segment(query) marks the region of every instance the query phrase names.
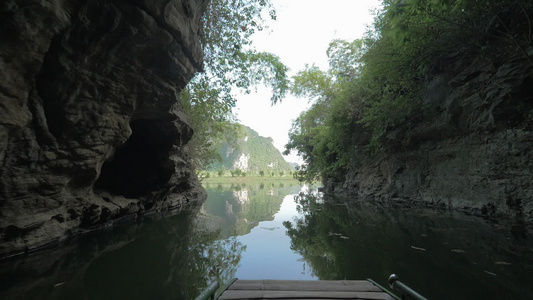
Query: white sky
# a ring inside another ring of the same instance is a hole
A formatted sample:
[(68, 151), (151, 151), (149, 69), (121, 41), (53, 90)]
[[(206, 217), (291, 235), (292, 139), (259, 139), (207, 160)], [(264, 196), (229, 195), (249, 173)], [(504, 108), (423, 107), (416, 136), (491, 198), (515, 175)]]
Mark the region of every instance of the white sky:
[[(370, 10), (379, 6), (382, 0), (271, 0), (277, 10), (277, 20), (269, 23), (269, 31), (254, 35), (253, 40), (257, 50), (270, 52), (279, 56), (284, 64), (289, 68), (290, 76), (303, 69), (306, 64), (315, 64), (323, 70), (327, 70), (328, 64), (326, 52), (331, 40), (338, 38), (348, 40), (360, 38), (364, 35), (367, 26), (374, 20)], [(271, 106), (270, 101), (271, 94), (268, 88), (260, 87), (257, 93), (253, 92), (248, 95), (239, 95), (235, 110), (240, 123), (250, 127), (265, 137), (272, 137), (275, 146), (282, 152), (288, 141), (288, 133), (292, 125), (292, 121), (298, 117), (302, 111), (309, 107), (308, 100), (287, 96), (281, 103)], [(292, 154), (284, 158), (288, 161), (301, 163), (301, 159)]]

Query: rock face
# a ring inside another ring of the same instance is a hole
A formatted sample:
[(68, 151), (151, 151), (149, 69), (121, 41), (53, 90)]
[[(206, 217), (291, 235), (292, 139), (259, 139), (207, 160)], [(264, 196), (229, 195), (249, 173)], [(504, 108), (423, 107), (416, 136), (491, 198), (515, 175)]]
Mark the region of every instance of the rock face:
[(285, 160), (278, 149), (274, 146), (272, 138), (260, 136), (257, 132), (248, 127), (243, 125), (239, 125), (240, 131), (243, 136), (235, 137), (236, 141), (236, 146), (232, 146), (228, 142), (224, 142), (219, 145), (219, 153), (222, 159), (220, 162), (215, 162), (208, 166), (208, 170), (214, 171), (225, 170), (239, 170), (257, 175), (261, 171), (270, 176), (271, 172), (279, 173), (280, 172), (289, 173), (292, 167)]
[[(437, 109), (434, 120), (426, 122), (408, 132), (395, 131), (389, 132), (384, 143), (389, 147), (384, 153), (373, 154), (368, 147), (360, 146), (347, 175), (341, 178), (329, 180), (326, 184), (326, 191), (344, 196), (382, 201), (401, 201), (416, 202), (424, 206), (432, 206), (462, 210), (473, 214), (490, 217), (504, 216), (512, 218), (519, 224), (533, 224), (533, 117), (531, 113), (533, 106), (533, 64), (529, 58), (523, 55), (518, 55), (501, 62), (478, 59), (468, 63), (456, 57), (455, 66), (437, 76), (428, 84), (425, 101)], [(533, 54), (533, 49), (528, 49), (528, 53)]]
[(193, 133), (176, 99), (179, 92), (202, 66), (202, 52), (198, 36), (201, 17), (208, 0), (92, 0), (80, 1), (76, 0), (30, 1), (6, 0), (0, 3), (0, 70), (2, 78), (0, 88), (0, 257), (34, 249), (77, 234), (145, 213), (179, 208), (205, 199), (205, 192), (198, 182), (188, 158), (187, 144)]

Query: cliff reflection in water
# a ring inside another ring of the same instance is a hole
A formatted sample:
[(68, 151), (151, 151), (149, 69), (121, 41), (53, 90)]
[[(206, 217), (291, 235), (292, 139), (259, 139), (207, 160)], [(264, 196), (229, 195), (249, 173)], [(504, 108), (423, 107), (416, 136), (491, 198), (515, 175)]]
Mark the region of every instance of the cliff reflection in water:
[(397, 273), (403, 281), (430, 299), (533, 299), (533, 244), (527, 231), (518, 230), (516, 225), (495, 222), (439, 210), (400, 206), (323, 197), (315, 191), (297, 194), (304, 189), (297, 184), (261, 183), (205, 185), (210, 198), (193, 212), (165, 218), (154, 216), (126, 225), (74, 239), (56, 248), (5, 261), (0, 261), (0, 299), (194, 299), (213, 279), (225, 283), (235, 276), (244, 279), (373, 279), (384, 285), (390, 273)]
[(272, 220), (285, 196), (291, 192), (296, 193), (301, 189), (298, 185), (288, 186), (277, 183), (259, 183), (246, 185), (230, 184), (207, 186), (210, 197), (206, 203), (194, 211), (164, 218), (160, 216), (145, 217), (137, 222), (118, 226), (110, 230), (97, 232), (70, 240), (54, 248), (8, 260), (0, 261), (0, 299), (194, 299), (213, 279), (225, 283), (234, 277), (246, 247), (237, 236), (247, 234), (262, 221)]
[(451, 212), (410, 207), (397, 207), (388, 205), (328, 198), (323, 199), (320, 195), (309, 193), (295, 197), (300, 215), (294, 222), (284, 222), (292, 241), (291, 248), (301, 254), (313, 269), (314, 275), (323, 280), (354, 279), (372, 278), (386, 286), (386, 280), (391, 273), (397, 273), (405, 282), (430, 299), (533, 299), (533, 244), (530, 237), (523, 234), (517, 235), (514, 225), (492, 222)]
[(261, 182), (242, 184), (206, 184), (206, 189), (210, 197), (203, 206), (201, 211), (201, 215), (208, 219), (208, 224), (204, 225), (222, 229), (220, 238), (225, 238), (231, 236), (241, 236), (247, 234), (262, 221), (270, 221), (274, 219), (274, 215), (278, 212), (285, 196), (291, 194), (297, 194), (302, 187), (294, 182), (289, 181), (288, 183), (268, 182)]
[(0, 299), (192, 299), (206, 286), (211, 279), (226, 281), (233, 277), (244, 246), (234, 238), (218, 240), (220, 231), (207, 231), (193, 227), (195, 214), (186, 214), (158, 220), (146, 219), (134, 225), (128, 225), (108, 231), (81, 237), (57, 248), (29, 255), (25, 257), (0, 262)]

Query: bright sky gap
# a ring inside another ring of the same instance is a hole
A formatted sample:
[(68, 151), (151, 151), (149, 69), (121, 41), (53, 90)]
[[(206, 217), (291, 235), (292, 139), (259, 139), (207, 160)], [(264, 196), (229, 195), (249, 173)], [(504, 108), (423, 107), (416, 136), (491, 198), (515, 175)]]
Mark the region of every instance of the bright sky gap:
[[(330, 42), (334, 39), (354, 40), (362, 37), (373, 20), (372, 10), (380, 7), (381, 0), (331, 0), (326, 2), (315, 0), (271, 0), (277, 10), (277, 20), (268, 23), (269, 30), (257, 33), (253, 37), (253, 42), (257, 50), (270, 52), (279, 56), (281, 60), (289, 69), (290, 76), (303, 69), (306, 64), (314, 64), (327, 71), (328, 65), (326, 51)], [(256, 131), (262, 136), (271, 137), (274, 141), (274, 146), (282, 152), (288, 141), (288, 133), (292, 125), (292, 120), (296, 119), (310, 105), (306, 99), (299, 99), (289, 95), (279, 104), (272, 106), (270, 102), (271, 92), (267, 87), (259, 87), (257, 91), (247, 95), (239, 94), (235, 111), (240, 123), (250, 127)], [(284, 157), (287, 161), (301, 163), (301, 159), (294, 154)]]

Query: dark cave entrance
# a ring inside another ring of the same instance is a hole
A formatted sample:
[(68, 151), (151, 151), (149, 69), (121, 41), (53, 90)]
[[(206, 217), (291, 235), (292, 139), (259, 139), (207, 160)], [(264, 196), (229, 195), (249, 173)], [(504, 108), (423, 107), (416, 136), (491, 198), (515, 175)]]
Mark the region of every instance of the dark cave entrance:
[[(117, 149), (113, 158), (105, 163), (102, 167), (101, 174), (95, 184), (95, 188), (107, 191), (116, 195), (121, 195), (131, 198), (136, 198), (156, 189), (160, 186), (168, 182), (174, 171), (173, 163), (169, 159), (169, 152), (173, 142), (177, 133), (171, 122), (166, 122), (142, 119), (134, 121), (130, 124), (132, 131), (131, 135), (124, 145)], [(170, 127), (175, 130), (169, 130)]]

